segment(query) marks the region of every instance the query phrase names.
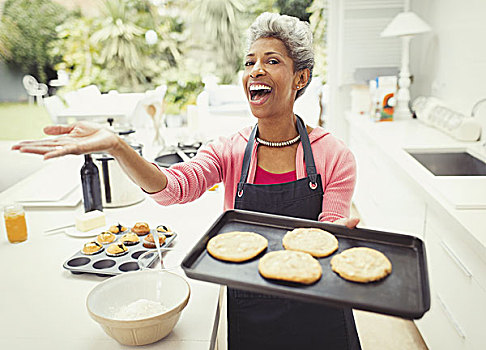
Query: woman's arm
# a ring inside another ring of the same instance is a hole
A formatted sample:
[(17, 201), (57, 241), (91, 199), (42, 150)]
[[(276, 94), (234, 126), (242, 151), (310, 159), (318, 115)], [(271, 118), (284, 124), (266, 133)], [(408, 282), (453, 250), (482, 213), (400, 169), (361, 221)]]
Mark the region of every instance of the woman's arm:
[(44, 155), (44, 159), (55, 158), (70, 154), (76, 155), (97, 152), (107, 152), (115, 157), (129, 177), (139, 186), (147, 192), (152, 193), (162, 191), (167, 186), (167, 179), (165, 175), (154, 166), (143, 158), (117, 135), (111, 131), (103, 127), (93, 123), (83, 122), (78, 122), (68, 126), (57, 125), (44, 128), (44, 132), (48, 135), (53, 135), (59, 137), (34, 141), (25, 141), (13, 146), (12, 149), (22, 152)]
[(336, 161), (331, 168), (331, 172), (329, 175), (329, 180), (324, 189), (322, 213), (319, 216), (319, 221), (325, 221), (334, 223), (344, 225), (350, 228), (356, 227), (359, 222), (359, 218), (349, 218), (351, 203), (356, 181), (356, 164), (353, 154), (347, 149), (342, 149)]

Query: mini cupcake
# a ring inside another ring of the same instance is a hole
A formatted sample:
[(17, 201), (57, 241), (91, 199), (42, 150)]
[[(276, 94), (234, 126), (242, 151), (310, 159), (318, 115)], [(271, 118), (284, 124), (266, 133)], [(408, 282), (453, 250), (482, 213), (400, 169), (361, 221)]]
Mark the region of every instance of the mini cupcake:
[[(144, 239), (143, 244), (144, 247), (149, 248), (156, 248), (156, 243), (155, 245), (154, 237), (152, 234), (148, 234)], [(160, 246), (164, 243), (166, 239), (165, 235), (161, 234), (158, 234), (159, 238), (159, 246)]]
[(129, 246), (137, 244), (140, 242), (140, 239), (137, 234), (131, 233), (125, 233), (120, 239), (121, 242), (126, 245)]
[(105, 232), (100, 233), (97, 237), (97, 242), (104, 245), (104, 244), (108, 244), (113, 242), (116, 240), (116, 236), (113, 233), (105, 231)]
[(115, 257), (121, 256), (127, 253), (128, 252), (128, 248), (122, 243), (120, 242), (119, 242), (111, 244), (106, 250), (106, 253), (108, 256)]
[(149, 225), (147, 223), (143, 222), (138, 222), (133, 226), (134, 227), (130, 230), (135, 233), (139, 236), (143, 236), (149, 233), (150, 231)]
[(162, 225), (160, 225), (156, 227), (157, 232), (161, 233), (167, 237), (174, 235), (174, 233), (168, 226)]
[(124, 226), (122, 226), (119, 222), (118, 225), (114, 225), (109, 228), (109, 231), (114, 234), (119, 234), (124, 232), (128, 230), (128, 228)]
[(103, 247), (101, 244), (95, 241), (93, 241), (85, 244), (81, 250), (82, 253), (88, 255), (93, 255), (102, 252), (104, 248)]

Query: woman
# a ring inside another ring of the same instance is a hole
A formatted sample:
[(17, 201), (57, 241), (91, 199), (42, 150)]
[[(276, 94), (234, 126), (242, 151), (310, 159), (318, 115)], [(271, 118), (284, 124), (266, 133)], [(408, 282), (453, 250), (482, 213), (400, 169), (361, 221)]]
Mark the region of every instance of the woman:
[[(307, 24), (293, 17), (264, 13), (249, 28), (249, 48), (245, 60), (243, 84), (253, 115), (259, 119), (256, 127), (245, 129), (227, 139), (222, 139), (205, 147), (189, 162), (177, 164), (168, 169), (159, 169), (142, 158), (111, 131), (86, 123), (79, 123), (69, 126), (55, 126), (44, 128), (48, 135), (64, 135), (52, 140), (23, 142), (13, 147), (23, 152), (43, 154), (45, 159), (66, 155), (103, 151), (111, 153), (119, 162), (130, 177), (160, 204), (167, 205), (195, 200), (216, 183), (223, 182), (225, 186), (225, 210), (235, 208), (340, 223), (352, 228), (356, 226), (358, 219), (347, 219), (355, 183), (355, 159), (344, 145), (321, 128), (306, 127), (301, 119), (293, 113), (294, 102), (305, 90), (311, 79), (314, 62), (312, 47), (312, 36)], [(328, 307), (228, 288), (229, 349), (307, 349), (314, 348), (337, 349), (360, 349), (351, 309)]]

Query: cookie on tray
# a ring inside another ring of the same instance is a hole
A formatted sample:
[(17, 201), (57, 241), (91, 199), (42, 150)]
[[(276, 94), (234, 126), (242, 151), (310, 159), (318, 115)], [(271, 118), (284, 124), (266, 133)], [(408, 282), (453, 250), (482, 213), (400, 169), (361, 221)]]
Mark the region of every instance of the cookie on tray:
[(341, 277), (349, 281), (365, 283), (381, 280), (390, 274), (392, 270), (392, 265), (389, 259), (384, 254), (377, 250), (365, 247), (354, 247), (346, 250), (332, 258), (330, 263), (333, 271), (337, 273)]
[(282, 242), (285, 249), (305, 252), (310, 254), (315, 257), (320, 258), (328, 256), (335, 252), (338, 248), (338, 241), (334, 235), (321, 229), (315, 228), (297, 228), (288, 232), (284, 235)]
[(322, 275), (322, 269), (318, 260), (308, 253), (298, 251), (286, 250), (282, 250), (278, 251), (273, 251), (266, 254), (259, 260), (258, 269), (261, 275), (265, 278), (292, 282), (304, 284), (310, 284), (314, 283), (320, 279)]
[(207, 249), (210, 254), (217, 259), (232, 262), (241, 262), (249, 260), (255, 257), (268, 247), (268, 240), (261, 235), (253, 232), (243, 232), (235, 231), (233, 232), (223, 233), (215, 236), (210, 239), (207, 245)]

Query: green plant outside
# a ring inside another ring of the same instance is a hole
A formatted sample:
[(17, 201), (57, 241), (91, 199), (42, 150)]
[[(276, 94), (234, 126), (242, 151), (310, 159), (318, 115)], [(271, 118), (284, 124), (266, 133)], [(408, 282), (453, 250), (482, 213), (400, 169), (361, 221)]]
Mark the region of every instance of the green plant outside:
[[(286, 2), (274, 0), (200, 0), (167, 0), (162, 11), (148, 0), (103, 0), (99, 15), (87, 17), (72, 13), (55, 29), (54, 38), (46, 44), (45, 56), (50, 58), (50, 63), (56, 70), (63, 69), (70, 74), (69, 85), (63, 88), (60, 93), (80, 88), (92, 84), (97, 85), (101, 91), (117, 90), (123, 92), (145, 91), (165, 83), (168, 87), (165, 99), (166, 113), (179, 114), (187, 104), (195, 103), (197, 95), (202, 89), (201, 75), (216, 74), (222, 83), (236, 83), (237, 72), (243, 69), (242, 60), (244, 53), (245, 30), (261, 12), (301, 11), (311, 0), (292, 0), (293, 8)], [(314, 35), (316, 58), (315, 74), (325, 76), (325, 63), (326, 53), (322, 45), (325, 41), (325, 15), (327, 0), (314, 0), (304, 13), (309, 19)], [(46, 4), (52, 0), (7, 0), (6, 5), (20, 8), (27, 3)], [(158, 41), (152, 46), (145, 42), (145, 31), (152, 29), (157, 33)], [(0, 57), (7, 57), (11, 52), (7, 50), (4, 41), (0, 41)], [(0, 29), (0, 39), (5, 33)], [(63, 10), (58, 13), (68, 13)]]
[(52, 74), (52, 67), (60, 60), (60, 56), (53, 55), (46, 49), (52, 41), (56, 39), (56, 26), (63, 22), (69, 16), (69, 12), (62, 6), (50, 0), (8, 0), (4, 3), (0, 25), (0, 59), (10, 65), (19, 69), (22, 73), (34, 75), (40, 81), (46, 83), (49, 74)]

